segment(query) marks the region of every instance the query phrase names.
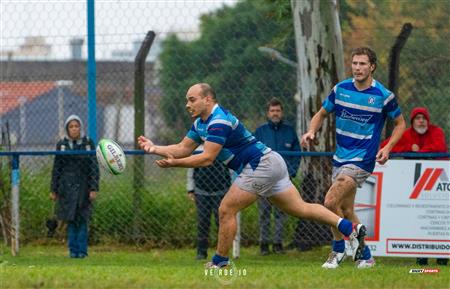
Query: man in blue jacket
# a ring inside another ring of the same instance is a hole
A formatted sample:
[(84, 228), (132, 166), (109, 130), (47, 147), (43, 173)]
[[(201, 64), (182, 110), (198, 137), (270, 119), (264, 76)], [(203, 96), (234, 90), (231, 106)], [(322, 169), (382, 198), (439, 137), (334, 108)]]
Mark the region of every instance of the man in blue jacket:
[[(283, 121), (283, 105), (278, 99), (272, 98), (267, 104), (267, 112), (268, 122), (257, 128), (255, 132), (255, 137), (272, 149), (278, 152), (283, 151), (301, 151), (299, 141), (295, 130), (291, 125), (287, 124)], [(259, 198), (258, 202), (259, 212), (260, 234), (260, 247), (262, 256), (270, 254), (269, 245), (272, 242), (270, 234), (272, 206), (270, 202), (265, 198)], [(272, 249), (274, 253), (283, 253), (283, 227), (286, 214), (277, 208), (273, 207), (275, 226)], [(295, 178), (299, 166), (300, 160), (300, 156), (288, 156), (281, 154), (288, 168), (289, 178)]]

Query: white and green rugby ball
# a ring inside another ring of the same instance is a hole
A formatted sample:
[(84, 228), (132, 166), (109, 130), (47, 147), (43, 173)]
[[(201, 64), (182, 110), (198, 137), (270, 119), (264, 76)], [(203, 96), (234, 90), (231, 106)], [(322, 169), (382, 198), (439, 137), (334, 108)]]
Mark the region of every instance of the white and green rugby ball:
[(117, 143), (112, 140), (108, 139), (101, 139), (98, 144), (96, 151), (96, 156), (98, 161), (103, 168), (110, 173), (114, 175), (121, 174), (125, 170), (126, 166), (126, 158), (123, 149)]

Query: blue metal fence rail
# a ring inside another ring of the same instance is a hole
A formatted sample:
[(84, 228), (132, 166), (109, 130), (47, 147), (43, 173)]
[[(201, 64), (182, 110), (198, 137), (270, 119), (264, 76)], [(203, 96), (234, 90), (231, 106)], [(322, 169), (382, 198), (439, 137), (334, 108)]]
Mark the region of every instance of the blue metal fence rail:
[[(0, 156), (34, 156), (57, 155), (91, 155), (95, 154), (95, 150), (89, 151), (18, 151), (0, 152)], [(432, 159), (437, 158), (450, 158), (450, 153), (415, 153), (412, 152), (408, 153), (391, 153), (389, 158), (397, 158), (401, 157), (408, 158), (414, 158), (421, 159), (428, 158)], [(282, 151), (278, 151), (282, 155), (290, 156), (311, 157), (328, 157), (333, 156), (334, 152), (304, 152)], [(140, 150), (126, 150), (123, 152), (127, 155), (145, 155), (144, 151)]]

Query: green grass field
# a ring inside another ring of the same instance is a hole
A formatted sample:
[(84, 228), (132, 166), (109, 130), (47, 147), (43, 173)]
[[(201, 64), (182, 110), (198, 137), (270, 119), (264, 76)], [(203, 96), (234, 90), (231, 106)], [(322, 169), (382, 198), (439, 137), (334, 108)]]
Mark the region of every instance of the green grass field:
[[(71, 259), (66, 256), (66, 249), (62, 246), (28, 246), (21, 249), (20, 256), (14, 258), (3, 246), (3, 253), (0, 257), (0, 288), (137, 288), (312, 288), (316, 289), (329, 288), (450, 288), (450, 267), (440, 267), (440, 272), (433, 274), (410, 274), (409, 270), (418, 267), (412, 258), (377, 258), (377, 267), (367, 270), (357, 270), (349, 258), (338, 270), (325, 270), (320, 267), (328, 253), (329, 247), (323, 247), (307, 252), (291, 251), (284, 255), (259, 256), (256, 248), (243, 248), (240, 259), (235, 261), (235, 279), (223, 276), (220, 282), (215, 276), (205, 273), (203, 262), (194, 260), (194, 249), (167, 250), (147, 250), (128, 247), (90, 247), (90, 257), (83, 259)], [(436, 268), (435, 261), (431, 260), (431, 265), (425, 268)], [(224, 282), (232, 282), (226, 286)]]

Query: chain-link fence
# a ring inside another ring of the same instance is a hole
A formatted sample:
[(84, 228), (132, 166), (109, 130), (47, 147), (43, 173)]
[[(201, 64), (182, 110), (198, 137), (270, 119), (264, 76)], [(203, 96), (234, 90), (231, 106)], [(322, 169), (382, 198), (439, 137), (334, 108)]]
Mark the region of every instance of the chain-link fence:
[[(186, 89), (194, 82), (210, 82), (217, 91), (220, 103), (237, 115), (252, 132), (266, 120), (265, 103), (275, 95), (285, 104), (285, 118), (296, 126), (296, 70), (259, 47), (272, 47), (294, 62), (296, 58), (292, 19), (279, 20), (280, 15), (290, 15), (277, 9), (278, 1), (146, 1), (97, 1), (96, 6), (97, 129), (99, 138), (117, 139), (128, 150), (134, 145), (134, 58), (148, 30), (155, 30), (156, 36), (145, 66), (145, 134), (158, 143), (168, 143), (181, 139), (191, 123), (184, 107)], [(2, 130), (2, 150), (54, 150), (57, 142), (65, 133), (64, 124), (68, 115), (77, 114), (87, 125), (87, 66), (86, 1), (56, 2), (30, 2), (2, 1), (0, 5), (2, 29), (0, 59), (0, 123)], [(448, 3), (444, 1), (416, 1), (402, 12), (392, 8), (389, 3), (343, 1), (341, 17), (345, 51), (357, 45), (370, 44), (378, 52), (379, 60), (376, 76), (387, 85), (389, 51), (404, 21), (412, 21), (414, 29), (401, 54), (399, 100), (406, 117), (413, 106), (428, 106), (432, 120), (443, 128), (449, 141), (450, 123), (447, 104), (450, 100)], [(92, 242), (129, 242), (163, 246), (191, 245), (197, 240), (197, 211), (195, 203), (188, 198), (186, 185), (187, 169), (161, 169), (154, 165), (155, 156), (145, 156), (144, 184), (137, 195), (133, 180), (133, 170), (127, 170), (123, 175), (113, 176), (101, 173), (98, 197), (93, 206), (93, 218), (90, 226)], [(48, 199), (54, 156), (20, 156), (21, 183), (20, 187), (21, 237), (22, 241), (34, 241), (47, 237), (46, 220), (54, 217), (53, 203)], [(284, 245), (295, 241), (305, 247), (328, 241), (330, 237), (328, 229), (308, 222), (300, 223), (295, 218), (287, 218), (284, 225)], [(322, 157), (319, 167), (305, 174), (301, 173), (294, 181), (307, 201), (322, 203), (324, 196), (309, 188), (328, 187), (330, 179), (319, 177), (330, 173), (330, 158)], [(0, 188), (2, 203), (1, 209), (3, 236), (8, 234), (10, 194), (10, 159), (2, 156)], [(253, 205), (242, 213), (242, 242), (255, 245), (260, 237), (257, 206)], [(212, 218), (210, 243), (215, 243), (216, 229)], [(366, 12), (378, 9), (379, 23)], [(138, 155), (128, 155), (130, 169)], [(401, 20), (381, 23), (384, 16)], [(56, 237), (64, 238), (64, 229), (56, 230)]]
[[(155, 246), (182, 246), (194, 244), (207, 234), (210, 245), (215, 244), (217, 233), (214, 216), (221, 199), (227, 188), (223, 183), (230, 182), (233, 176), (227, 169), (216, 169), (200, 172), (201, 179), (194, 175), (196, 182), (193, 190), (186, 185), (189, 177), (187, 169), (161, 169), (155, 165), (156, 156), (145, 155), (145, 171), (140, 173), (138, 177), (143, 179), (143, 187), (136, 188), (134, 184), (133, 165), (138, 155), (127, 155), (127, 170), (121, 175), (114, 176), (102, 170), (99, 179), (96, 164), (91, 163), (93, 155), (63, 155), (51, 156), (42, 156), (21, 156), (20, 205), (20, 242), (42, 240), (50, 236), (62, 241), (66, 237), (64, 223), (52, 224), (51, 220), (75, 220), (76, 216), (86, 218), (92, 213), (92, 219), (90, 223), (90, 240), (94, 243), (115, 243), (119, 242)], [(292, 245), (303, 249), (328, 242), (329, 232), (328, 227), (288, 216), (284, 222), (282, 236), (284, 245)], [(260, 229), (258, 208), (256, 203), (241, 213), (241, 240), (243, 244), (258, 244), (260, 237)], [(1, 215), (4, 238), (9, 238), (11, 234), (9, 176), (9, 157), (2, 157), (2, 208)], [(323, 195), (313, 195), (318, 181), (312, 174), (303, 179), (294, 179), (304, 199), (310, 202), (323, 203)], [(89, 192), (99, 188), (96, 201), (89, 201)], [(50, 201), (51, 192), (57, 192), (57, 198), (55, 202)], [(194, 200), (190, 199), (187, 191), (195, 190)], [(274, 235), (275, 225), (273, 221), (270, 230), (270, 236)], [(329, 162), (328, 157), (323, 157), (323, 162)], [(206, 227), (207, 220), (211, 220), (211, 225)], [(208, 199), (204, 196), (218, 197)], [(135, 191), (140, 193), (137, 197)]]

